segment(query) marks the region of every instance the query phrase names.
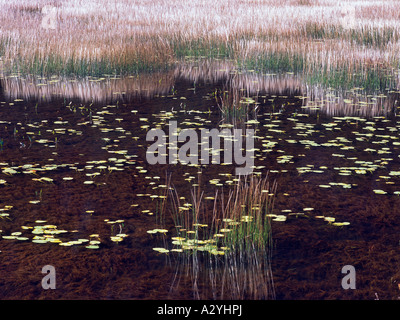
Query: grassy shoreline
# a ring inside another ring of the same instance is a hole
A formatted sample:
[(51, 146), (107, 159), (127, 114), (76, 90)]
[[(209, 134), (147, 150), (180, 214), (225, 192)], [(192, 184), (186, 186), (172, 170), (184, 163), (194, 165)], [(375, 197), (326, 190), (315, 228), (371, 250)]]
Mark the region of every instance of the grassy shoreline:
[[(174, 66), (188, 56), (229, 59), (235, 60), (239, 68), (265, 72), (302, 74), (308, 81), (334, 87), (363, 87), (367, 90), (378, 91), (398, 86), (400, 59), (398, 54), (400, 47), (400, 27), (395, 22), (399, 15), (400, 4), (384, 2), (380, 4), (367, 0), (361, 2), (349, 1), (345, 5), (355, 7), (356, 26), (347, 28), (342, 19), (342, 7), (332, 0), (308, 1), (286, 1), (278, 5), (271, 0), (261, 1), (236, 0), (232, 2), (216, 3), (206, 0), (196, 0), (184, 5), (176, 0), (133, 1), (117, 0), (110, 4), (97, 0), (87, 3), (77, 0), (58, 2), (14, 0), (0, 3), (0, 22), (3, 27), (0, 31), (0, 56), (6, 73), (33, 74), (43, 76), (57, 75), (82, 77), (109, 74), (121, 75), (164, 70)], [(47, 29), (42, 26), (42, 20), (47, 15), (41, 11), (47, 4), (56, 10), (56, 29)]]

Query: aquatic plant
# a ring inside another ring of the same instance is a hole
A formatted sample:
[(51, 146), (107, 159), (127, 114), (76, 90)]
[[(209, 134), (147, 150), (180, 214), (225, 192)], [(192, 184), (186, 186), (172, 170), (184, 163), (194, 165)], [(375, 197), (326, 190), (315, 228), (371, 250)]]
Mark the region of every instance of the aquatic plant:
[(223, 117), (222, 121), (228, 123), (236, 124), (241, 122), (242, 123), (250, 118), (251, 114), (255, 118), (257, 110), (257, 101), (252, 98), (253, 97), (246, 96), (244, 90), (222, 90), (216, 89), (214, 93), (212, 94)]
[[(178, 285), (182, 274), (188, 276), (192, 282), (194, 299), (204, 298), (204, 294), (199, 287), (211, 287), (211, 294), (214, 299), (267, 299), (274, 298), (274, 291), (271, 267), (272, 240), (271, 235), (270, 215), (273, 205), (276, 184), (268, 182), (268, 177), (262, 178), (252, 176), (238, 180), (234, 187), (225, 196), (216, 192), (214, 197), (208, 197), (212, 203), (206, 200), (200, 188), (192, 188), (192, 201), (181, 205), (180, 198), (175, 189), (170, 192), (171, 204), (177, 235), (171, 239), (174, 246), (169, 252), (176, 252), (176, 273), (171, 287), (172, 291)], [(213, 209), (207, 209), (211, 204)]]

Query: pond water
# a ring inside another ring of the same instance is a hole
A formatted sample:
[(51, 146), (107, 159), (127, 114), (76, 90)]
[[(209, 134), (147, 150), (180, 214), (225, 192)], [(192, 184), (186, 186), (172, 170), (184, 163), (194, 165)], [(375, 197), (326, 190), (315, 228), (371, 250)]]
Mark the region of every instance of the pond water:
[[(364, 93), (360, 88), (341, 92), (308, 85), (294, 74), (264, 75), (236, 70), (229, 61), (209, 62), (200, 61), (185, 64), (167, 72), (121, 78), (108, 75), (101, 78), (77, 79), (25, 77), (13, 74), (2, 79), (0, 101), (0, 218), (1, 299), (196, 299), (190, 278), (183, 273), (177, 286), (175, 252), (164, 254), (152, 249), (159, 247), (170, 247), (175, 228), (172, 220), (167, 217), (164, 226), (169, 232), (154, 234), (147, 232), (160, 227), (157, 212), (168, 174), (180, 196), (190, 199), (190, 189), (200, 183), (205, 196), (213, 196), (218, 188), (229, 189), (235, 182), (235, 166), (212, 164), (199, 166), (179, 164), (151, 165), (146, 159), (146, 151), (150, 144), (145, 136), (151, 128), (165, 128), (170, 121), (177, 121), (179, 128), (250, 128), (255, 130), (254, 176), (266, 176), (277, 184), (271, 225), (273, 245), (271, 264), (276, 299), (373, 299), (377, 296), (395, 300), (400, 294), (397, 283), (400, 242), (399, 210), (400, 198), (400, 120), (397, 114), (398, 91), (394, 90), (377, 95)], [(229, 102), (246, 106), (247, 114), (234, 119), (222, 113), (216, 96), (224, 91)], [(43, 290), (41, 268), (46, 265), (54, 266), (57, 273), (57, 290)], [(341, 268), (352, 264), (357, 272), (357, 290), (343, 290)], [(202, 298), (213, 298), (205, 277), (198, 289)]]

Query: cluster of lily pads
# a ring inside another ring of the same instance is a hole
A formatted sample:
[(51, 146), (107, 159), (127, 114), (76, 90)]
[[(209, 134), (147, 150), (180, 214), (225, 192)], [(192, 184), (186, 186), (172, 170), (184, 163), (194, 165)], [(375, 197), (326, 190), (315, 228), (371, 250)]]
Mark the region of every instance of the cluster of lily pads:
[[(271, 173), (285, 173), (293, 169), (284, 165), (293, 165), (298, 161), (308, 159), (307, 153), (309, 149), (320, 148), (330, 152), (330, 163), (325, 165), (314, 164), (311, 158), (309, 164), (296, 167), (296, 171), (300, 174), (323, 174), (327, 172), (336, 173), (338, 177), (357, 175), (372, 175), (380, 169), (384, 170), (394, 157), (388, 155), (396, 154), (400, 144), (396, 133), (400, 128), (399, 124), (382, 116), (377, 116), (370, 119), (359, 116), (334, 116), (327, 122), (320, 120), (316, 121), (310, 113), (303, 113), (296, 109), (291, 112), (283, 112), (283, 105), (276, 107), (276, 112), (266, 112), (258, 114), (257, 119), (247, 121), (246, 124), (255, 125), (256, 131), (255, 138), (258, 144), (255, 150), (255, 158), (261, 162), (267, 158), (275, 158), (277, 166), (269, 168)], [(186, 119), (180, 123), (182, 128), (191, 127), (201, 128), (209, 126), (211, 120), (207, 116), (207, 112), (196, 110), (186, 110), (174, 110), (170, 112), (161, 111), (159, 115), (155, 115), (155, 119), (163, 119), (155, 125), (163, 125), (169, 120), (179, 118), (180, 113), (184, 113)], [(338, 181), (328, 181), (325, 183), (316, 185), (322, 188), (329, 188), (337, 186), (347, 189), (359, 186), (358, 184)], [(210, 183), (219, 186), (232, 183), (233, 179), (229, 177), (226, 181), (216, 178), (209, 179)], [(266, 168), (262, 165), (254, 165), (254, 174), (261, 174)], [(389, 179), (395, 179), (398, 171), (392, 170)], [(297, 153), (288, 154), (288, 150), (297, 150)], [(273, 104), (276, 98), (284, 98), (276, 96), (270, 100)], [(344, 161), (355, 165), (342, 165)], [(193, 115), (194, 121), (190, 121), (188, 117)], [(349, 128), (346, 133), (342, 133), (344, 128)], [(268, 98), (268, 96), (260, 96), (259, 99)], [(221, 124), (221, 128), (230, 124)], [(192, 175), (184, 179), (193, 179)], [(225, 174), (221, 171), (220, 176)]]
[[(400, 126), (398, 115), (365, 117), (356, 115), (323, 117), (321, 111), (327, 101), (319, 100), (315, 103), (309, 96), (298, 96), (294, 98), (304, 101), (301, 106), (286, 100), (288, 96), (278, 95), (260, 95), (256, 97), (243, 97), (237, 102), (259, 108), (257, 113), (244, 120), (241, 124), (255, 129), (255, 164), (252, 169), (254, 175), (263, 175), (267, 170), (272, 174), (281, 175), (295, 173), (304, 177), (307, 184), (315, 174), (318, 178), (330, 175), (322, 183), (320, 178), (314, 187), (328, 189), (336, 188), (349, 189), (358, 187), (364, 181), (374, 180), (385, 186), (395, 186), (399, 183), (400, 167), (396, 167), (398, 162), (400, 143), (398, 133)], [(152, 175), (144, 164), (138, 163), (138, 156), (130, 147), (146, 148), (144, 136), (149, 129), (166, 126), (170, 120), (177, 120), (180, 129), (189, 128), (232, 128), (235, 124), (224, 121), (216, 122), (214, 116), (220, 116), (217, 107), (205, 109), (191, 104), (191, 100), (186, 98), (184, 91), (168, 95), (160, 95), (155, 97), (175, 104), (151, 114), (113, 104), (105, 105), (97, 108), (70, 103), (62, 106), (80, 118), (74, 127), (70, 121), (62, 119), (33, 121), (23, 124), (19, 121), (1, 121), (0, 124), (15, 127), (15, 135), (29, 137), (30, 144), (40, 148), (51, 148), (52, 157), (41, 162), (19, 163), (0, 162), (0, 188), (7, 188), (11, 176), (29, 175), (37, 184), (72, 183), (77, 179), (75, 173), (85, 174), (84, 185), (96, 185), (99, 177), (116, 171), (132, 170), (147, 182), (148, 189), (136, 194), (137, 197), (146, 197), (150, 201), (163, 199), (163, 195), (156, 190), (165, 188), (158, 175)], [(97, 159), (84, 162), (58, 163), (59, 142), (69, 137), (85, 135), (88, 128), (98, 131), (100, 143), (97, 147), (99, 152)], [(171, 252), (189, 249), (204, 250), (221, 255), (225, 251), (218, 246), (229, 231), (228, 227), (214, 232), (209, 238), (194, 239), (190, 230), (172, 239), (174, 247)], [(215, 177), (207, 175), (203, 182), (208, 187), (230, 187), (238, 181), (228, 164), (222, 163)], [(48, 242), (64, 243), (56, 237), (60, 230), (46, 226), (31, 229), (42, 234), (35, 234), (35, 242), (41, 243)], [(182, 172), (182, 179), (197, 187), (196, 174), (202, 165), (188, 164)], [(305, 212), (293, 212), (289, 209), (282, 209), (281, 214), (268, 214), (273, 222), (285, 222), (290, 215), (301, 216)], [(81, 244), (93, 249), (100, 244), (97, 239), (65, 241), (64, 246)], [(337, 222), (334, 217), (316, 215), (333, 226), (346, 226), (350, 222)], [(400, 195), (400, 191), (391, 191), (376, 187), (372, 192), (379, 195)], [(127, 236), (121, 231), (112, 235), (110, 240), (119, 243)], [(10, 206), (0, 209), (0, 217), (6, 219), (9, 215)], [(2, 238), (20, 240), (25, 236), (13, 233)], [(167, 234), (166, 229), (148, 230), (149, 234)], [(315, 150), (326, 156), (325, 160), (314, 158), (312, 154)], [(215, 101), (211, 92), (203, 97), (208, 104)], [(149, 208), (139, 208), (143, 214), (153, 215), (154, 211)], [(35, 205), (41, 202), (37, 199), (27, 199), (29, 203)], [(105, 221), (118, 226), (121, 222), (116, 221)], [(268, 107), (260, 108), (260, 103), (268, 103)], [(368, 108), (362, 102), (356, 108)], [(213, 196), (205, 196), (204, 200), (213, 200)], [(196, 228), (205, 229), (206, 225), (197, 225)], [(357, 177), (356, 183), (347, 179)], [(265, 166), (266, 159), (273, 164)], [(2, 152), (8, 152), (2, 144)], [(35, 112), (40, 117), (40, 108)], [(137, 204), (131, 207), (138, 211)], [(191, 210), (184, 206), (180, 210)], [(15, 103), (23, 102), (16, 98)]]
[[(29, 239), (32, 243), (43, 244), (52, 243), (60, 246), (67, 247), (81, 245), (88, 249), (99, 249), (102, 242), (99, 234), (92, 234), (87, 237), (89, 238), (80, 238), (72, 240), (64, 240), (65, 234), (69, 234), (78, 232), (78, 230), (69, 231), (64, 229), (59, 229), (56, 225), (46, 224), (47, 220), (36, 220), (35, 225), (31, 226), (25, 225), (21, 226), (22, 231), (16, 231), (12, 232), (8, 235), (2, 235), (2, 239), (8, 240), (29, 241)], [(118, 233), (109, 237), (111, 241), (118, 243), (124, 240), (128, 235), (124, 233)], [(107, 218), (104, 222), (111, 224), (124, 222), (124, 220), (119, 220), (111, 221)], [(8, 206), (0, 210), (8, 210), (12, 208)], [(25, 233), (30, 232), (30, 237)]]
[(0, 208), (0, 218), (3, 219), (8, 218), (10, 214), (9, 215), (9, 211), (13, 208), (13, 206), (7, 205), (2, 208)]
[[(246, 125), (255, 125), (257, 130), (256, 139), (260, 145), (256, 149), (256, 159), (262, 161), (273, 154), (277, 165), (282, 165), (280, 172), (285, 172), (284, 164), (293, 164), (301, 157), (307, 157), (304, 153), (292, 154), (287, 154), (286, 147), (299, 146), (306, 151), (315, 147), (332, 149), (331, 156), (340, 158), (355, 162), (355, 166), (345, 167), (337, 166), (333, 168), (326, 166), (316, 166), (312, 163), (295, 169), (300, 173), (323, 173), (327, 170), (337, 170), (339, 175), (360, 174), (371, 173), (386, 163), (388, 158), (362, 162), (357, 155), (362, 154), (371, 154), (384, 155), (393, 153), (392, 147), (396, 148), (398, 144), (396, 133), (399, 125), (387, 125), (391, 122), (383, 117), (376, 117), (369, 119), (358, 116), (336, 116), (326, 123), (320, 121), (320, 127), (316, 129), (317, 122), (311, 121), (310, 113), (303, 113), (296, 109), (289, 113), (281, 112), (288, 106), (277, 104), (274, 108), (276, 112), (269, 112), (259, 113), (256, 119), (246, 121)], [(90, 109), (90, 118), (77, 124), (81, 126), (98, 128), (100, 132), (107, 135), (112, 132), (119, 134), (117, 138), (113, 139), (106, 136), (101, 138), (107, 144), (101, 147), (111, 153), (124, 155), (118, 159), (114, 158), (86, 164), (85, 169), (95, 168), (99, 171), (87, 173), (90, 178), (85, 184), (94, 184), (96, 176), (108, 170), (123, 170), (123, 166), (127, 164), (135, 164), (134, 155), (129, 155), (125, 149), (112, 150), (119, 147), (121, 141), (138, 141), (139, 136), (134, 137), (132, 133), (115, 123), (125, 121), (123, 114), (116, 118), (113, 111), (118, 109), (118, 105), (107, 105), (97, 110)], [(158, 127), (164, 125), (170, 120), (184, 117), (184, 120), (179, 122), (180, 127), (198, 128), (209, 127), (212, 122), (210, 115), (210, 110), (206, 111), (195, 109), (190, 109), (185, 101), (185, 106), (171, 111), (163, 110), (158, 113), (147, 116), (140, 115), (137, 119), (138, 127), (145, 131), (152, 127)], [(80, 134), (84, 131), (70, 132), (71, 128), (67, 121), (54, 121), (52, 127), (48, 120), (25, 125), (37, 130), (27, 131), (21, 123), (17, 130), (31, 136), (33, 142), (49, 146), (49, 142), (54, 142), (54, 137), (63, 134)], [(264, 96), (242, 98), (245, 103), (257, 105), (260, 100), (268, 101), (275, 105), (277, 99), (285, 98), (287, 96)], [(59, 166), (76, 169), (80, 164), (72, 164), (56, 165), (50, 164), (41, 169), (47, 170)], [(302, 107), (307, 111), (309, 106), (316, 108), (309, 97), (300, 96), (296, 98), (306, 101)], [(351, 136), (340, 136), (342, 126), (354, 126)], [(4, 174), (14, 174), (23, 168), (7, 166), (2, 168)], [(76, 106), (70, 104), (66, 106), (73, 112), (89, 112), (88, 108)], [(356, 142), (370, 142), (371, 147), (357, 148)], [(42, 171), (39, 166), (23, 170), (29, 173)], [(47, 132), (52, 135), (52, 139), (37, 139)], [(254, 166), (256, 173), (261, 172), (264, 166)], [(51, 177), (42, 177), (40, 182), (50, 182)], [(327, 188), (334, 185), (328, 182), (319, 186)], [(72, 180), (72, 176), (65, 176), (65, 181)], [(350, 188), (349, 183), (344, 183), (343, 188)], [(146, 173), (146, 169), (141, 168), (139, 173)], [(221, 127), (231, 125), (226, 123), (220, 123)], [(213, 100), (211, 93), (206, 99)], [(379, 149), (371, 145), (383, 146)], [(2, 179), (0, 183), (5, 184), (6, 180)], [(131, 110), (135, 115), (138, 110)], [(321, 142), (321, 137), (327, 141)], [(383, 127), (377, 126), (382, 122)], [(276, 172), (277, 167), (271, 169)]]
[[(209, 238), (199, 239), (199, 232), (206, 235), (210, 232), (200, 232), (199, 229), (206, 229), (210, 226), (207, 224), (197, 223), (193, 224), (193, 230), (188, 230), (180, 226), (176, 226), (179, 235), (177, 236), (171, 237), (171, 243), (173, 248), (169, 249), (160, 247), (153, 248), (153, 250), (162, 253), (176, 252), (181, 253), (186, 250), (201, 251), (208, 252), (214, 255), (224, 255), (225, 251), (229, 249), (221, 239), (225, 237), (226, 234), (232, 231), (237, 225), (251, 221), (253, 217), (251, 216), (242, 216), (241, 221), (235, 221), (232, 219), (223, 219), (224, 226), (212, 233)], [(160, 233), (165, 234), (169, 231), (165, 229), (155, 229), (147, 231), (149, 234)]]
[[(239, 224), (252, 222), (254, 218), (253, 216), (242, 216), (239, 221), (227, 218), (223, 219), (224, 225), (214, 232), (211, 237), (203, 239), (199, 239), (199, 233), (209, 235), (209, 232), (200, 232), (200, 230), (204, 230), (208, 228), (208, 224), (195, 223), (192, 230), (185, 229), (180, 226), (176, 226), (179, 236), (175, 236), (171, 237), (171, 243), (174, 247), (170, 249), (159, 247), (152, 248), (159, 253), (180, 252), (184, 252), (184, 250), (206, 251), (214, 255), (224, 255), (228, 248), (221, 239), (234, 230)], [(271, 218), (271, 221), (278, 222), (285, 222), (289, 216), (305, 216), (314, 210), (314, 208), (309, 207), (304, 209), (300, 212), (293, 212), (289, 209), (280, 210), (282, 214), (266, 214), (266, 217)], [(338, 222), (335, 217), (319, 215), (314, 215), (314, 219), (321, 219), (330, 225), (340, 227), (351, 225), (349, 221)], [(149, 234), (158, 234), (167, 235), (168, 231), (167, 229), (155, 228), (146, 232)]]
[[(57, 225), (45, 224), (47, 220), (35, 220), (36, 225), (32, 226), (21, 226), (22, 231), (17, 231), (13, 232), (9, 235), (2, 235), (2, 239), (10, 240), (27, 241), (31, 240), (32, 243), (42, 244), (49, 243), (57, 244), (61, 246), (85, 245), (86, 248), (90, 249), (97, 248), (100, 243), (99, 235), (94, 234), (89, 236), (89, 239), (84, 238), (80, 238), (75, 240), (64, 241), (60, 236), (69, 232), (77, 232), (75, 231), (69, 231), (62, 229), (58, 229)], [(31, 237), (26, 236), (25, 232), (30, 232)]]

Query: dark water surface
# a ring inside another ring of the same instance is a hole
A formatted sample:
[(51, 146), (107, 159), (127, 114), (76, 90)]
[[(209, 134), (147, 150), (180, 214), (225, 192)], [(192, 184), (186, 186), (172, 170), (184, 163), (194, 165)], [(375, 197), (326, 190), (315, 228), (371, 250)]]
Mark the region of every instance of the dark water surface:
[[(118, 94), (118, 99), (92, 103), (75, 99), (54, 98), (48, 101), (22, 98), (5, 92), (0, 97), (0, 170), (0, 189), (1, 229), (0, 250), (0, 299), (193, 299), (192, 283), (182, 275), (180, 285), (171, 292), (171, 284), (175, 274), (173, 252), (169, 258), (152, 250), (169, 242), (174, 230), (172, 220), (167, 218), (165, 227), (170, 231), (166, 237), (148, 234), (147, 231), (158, 227), (156, 213), (157, 201), (150, 196), (162, 194), (166, 173), (171, 173), (173, 183), (180, 195), (190, 198), (191, 185), (197, 181), (198, 168), (184, 165), (149, 165), (144, 154), (150, 143), (146, 141), (146, 132), (158, 124), (164, 128), (168, 120), (176, 120), (182, 128), (220, 128), (222, 116), (213, 97), (216, 89), (226, 89), (223, 81), (193, 81), (175, 78), (172, 88), (168, 86), (152, 96)], [(400, 184), (399, 119), (394, 112), (367, 117), (352, 114), (335, 116), (319, 111), (302, 108), (307, 103), (300, 92), (259, 92), (258, 99), (257, 116), (250, 112), (248, 122), (237, 125), (257, 129), (255, 174), (268, 175), (278, 186), (273, 213), (287, 217), (285, 221), (272, 221), (273, 238), (272, 269), (277, 299), (376, 299), (395, 299), (399, 298), (400, 222)], [(202, 168), (201, 181), (206, 194), (213, 196), (216, 182), (227, 188), (234, 177), (234, 166), (210, 165)], [(41, 268), (50, 264), (56, 268), (56, 290), (43, 290)], [(341, 285), (344, 265), (353, 265), (356, 271), (356, 290), (344, 290)], [(43, 230), (65, 230), (32, 235), (35, 226), (47, 226)], [(33, 243), (34, 236), (45, 236), (55, 242)], [(99, 249), (86, 249), (89, 240), (100, 240)], [(113, 242), (111, 237), (119, 233), (126, 235), (121, 242)], [(199, 288), (209, 298), (205, 281)], [(15, 235), (23, 239), (6, 239), (15, 232), (22, 232)], [(68, 245), (59, 245), (69, 241), (79, 241)], [(349, 222), (342, 226), (334, 223)]]

